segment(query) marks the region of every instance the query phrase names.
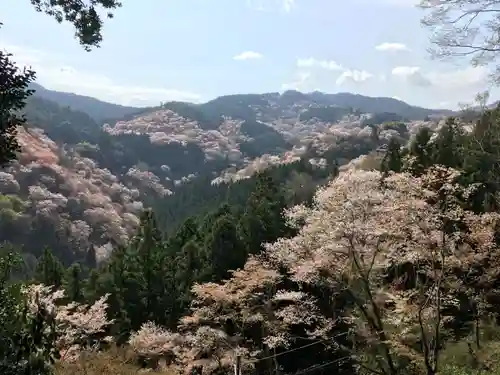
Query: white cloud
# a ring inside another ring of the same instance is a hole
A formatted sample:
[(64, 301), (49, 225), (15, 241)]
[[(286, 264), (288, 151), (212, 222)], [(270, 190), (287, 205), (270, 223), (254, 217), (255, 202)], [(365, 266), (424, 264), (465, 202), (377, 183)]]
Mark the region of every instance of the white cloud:
[(119, 83), (114, 81), (108, 77), (98, 73), (81, 71), (70, 66), (53, 54), (35, 49), (1, 43), (8, 52), (13, 53), (13, 60), (20, 66), (31, 66), (37, 75), (37, 82), (50, 89), (61, 91), (68, 91), (82, 95), (92, 96), (107, 101), (124, 105), (135, 105), (140, 106), (157, 105), (160, 101), (177, 100), (200, 101), (200, 95), (192, 92), (175, 89), (142, 86)]
[(421, 71), (420, 67), (412, 66), (397, 66), (392, 71), (392, 75), (404, 80), (409, 83), (417, 86), (428, 87), (432, 87), (439, 90), (445, 91), (468, 90), (475, 90), (487, 84), (488, 72), (485, 67), (467, 67), (467, 68), (441, 72), (433, 71), (425, 73)]
[(346, 70), (337, 78), (336, 83), (338, 86), (342, 85), (347, 82), (361, 83), (370, 79), (373, 78), (373, 74), (370, 73), (364, 70)]
[(295, 0), (283, 0), (283, 8), (286, 12), (290, 12), (295, 8), (296, 4), (295, 5)]
[(307, 71), (303, 71), (301, 72), (297, 72), (294, 79), (290, 82), (282, 85), (282, 90), (292, 90), (305, 91), (306, 85), (309, 84), (309, 81), (311, 77), (311, 73)]
[(405, 77), (413, 75), (418, 72), (420, 71), (420, 67), (412, 66), (398, 66), (392, 69), (392, 75), (401, 77)]
[(454, 90), (468, 88), (473, 88), (487, 85), (488, 77), (488, 71), (486, 67), (468, 67), (464, 69), (460, 69), (444, 72), (430, 72), (424, 76), (436, 87), (448, 90)]
[(341, 70), (343, 69), (341, 65), (336, 62), (332, 60), (318, 60), (314, 58), (310, 57), (311, 58), (303, 59), (298, 59), (297, 62), (297, 67), (320, 68), (330, 70)]
[(420, 67), (414, 66), (398, 66), (392, 69), (392, 75), (405, 82), (416, 86), (425, 87), (429, 87), (433, 85), (426, 76), (421, 73)]
[(280, 9), (285, 12), (288, 13), (292, 12), (296, 7), (296, 0), (246, 0), (246, 5), (253, 10), (264, 12), (276, 11), (276, 10)]
[(381, 44), (380, 44), (375, 47), (376, 50), (385, 52), (394, 51), (408, 51), (410, 50), (405, 44), (401, 43), (394, 43), (386, 42)]
[(263, 58), (262, 54), (252, 51), (245, 51), (233, 57), (234, 60), (242, 60), (259, 59)]

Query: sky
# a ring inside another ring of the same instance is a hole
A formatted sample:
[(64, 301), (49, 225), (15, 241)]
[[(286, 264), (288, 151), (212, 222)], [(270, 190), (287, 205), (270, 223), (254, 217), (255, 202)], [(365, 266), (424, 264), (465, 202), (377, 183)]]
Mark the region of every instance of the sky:
[(117, 10), (113, 19), (105, 21), (102, 46), (87, 53), (74, 37), (74, 30), (70, 24), (58, 24), (54, 19), (35, 11), (28, 0), (3, 1), (0, 8), (4, 25), (0, 30), (0, 48), (12, 53), (14, 61), (21, 66), (31, 66), (37, 73), (37, 82), (49, 89), (72, 92), (123, 105), (145, 106), (173, 100), (202, 102), (227, 94), (276, 92), (291, 89), (307, 92), (317, 90), (330, 93), (349, 92), (372, 96), (395, 97), (411, 104), (432, 108), (456, 108), (461, 103), (471, 103), (475, 94), (488, 88), (486, 68), (473, 68), (465, 61), (445, 62), (432, 60), (426, 49), (430, 47), (429, 32), (421, 26), (422, 10), (414, 6), (414, 0), (122, 0), (124, 6)]

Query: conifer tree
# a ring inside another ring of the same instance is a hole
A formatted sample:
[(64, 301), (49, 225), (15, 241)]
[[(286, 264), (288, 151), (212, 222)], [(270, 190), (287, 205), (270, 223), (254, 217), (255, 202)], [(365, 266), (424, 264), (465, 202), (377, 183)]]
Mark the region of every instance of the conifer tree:
[(205, 275), (210, 277), (207, 281), (221, 281), (229, 276), (228, 271), (237, 269), (243, 266), (247, 257), (245, 249), (239, 237), (237, 227), (233, 215), (224, 215), (218, 219), (214, 224), (211, 233), (206, 237), (205, 248), (211, 266), (206, 271), (210, 270), (210, 275)]
[(69, 267), (66, 273), (65, 288), (66, 295), (71, 301), (78, 302), (83, 302), (84, 297), (83, 292), (84, 287), (83, 284), (83, 277), (82, 270), (80, 265), (76, 263)]
[(176, 263), (176, 281), (179, 292), (179, 302), (181, 311), (186, 311), (191, 300), (191, 288), (194, 282), (199, 280), (202, 263), (202, 250), (199, 245), (195, 240), (191, 240), (183, 246), (180, 254), (177, 256)]
[(467, 176), (466, 183), (478, 183), (480, 186), (472, 198), (471, 196), (471, 203), (475, 211), (482, 210), (491, 211), (499, 208), (495, 196), (499, 190), (500, 182), (500, 108), (484, 112), (478, 121), (465, 146), (464, 155), (463, 168)]
[(256, 185), (247, 202), (244, 214), (241, 221), (241, 232), (249, 253), (258, 253), (262, 250), (261, 245), (264, 243), (273, 241), (280, 237), (286, 236), (290, 234), (290, 228), (288, 228), (284, 220), (283, 213), (286, 207), (284, 194), (269, 175), (263, 173), (258, 176)]
[(52, 252), (49, 248), (45, 248), (42, 256), (38, 259), (38, 263), (35, 272), (35, 280), (38, 282), (48, 286), (53, 286), (56, 288), (61, 288), (63, 284), (64, 274), (64, 269), (60, 261), (54, 256)]
[(415, 137), (415, 138), (411, 143), (408, 152), (408, 161), (406, 169), (412, 173), (417, 176), (421, 175), (432, 163), (432, 148), (430, 144), (430, 140), (432, 135), (431, 130), (427, 127), (422, 127), (418, 132)]
[(455, 168), (462, 168), (463, 158), (462, 150), (463, 152), (464, 136), (463, 131), (459, 126), (456, 119), (452, 117), (449, 117), (444, 125), (439, 130), (436, 138), (433, 144), (434, 151), (433, 152), (433, 163)]
[(394, 137), (392, 137), (389, 142), (386, 152), (382, 161), (381, 168), (383, 173), (387, 173), (391, 171), (398, 173), (401, 172), (402, 166), (401, 150), (401, 146), (398, 140)]

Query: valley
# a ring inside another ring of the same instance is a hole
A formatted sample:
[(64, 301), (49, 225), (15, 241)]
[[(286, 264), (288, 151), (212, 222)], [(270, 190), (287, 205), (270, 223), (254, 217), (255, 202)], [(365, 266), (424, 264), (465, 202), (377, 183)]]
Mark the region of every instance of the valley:
[[(305, 161), (309, 167), (306, 186), (300, 182), (305, 176), (287, 177), (280, 183), (293, 191), (303, 189), (310, 190), (335, 168), (385, 145), (394, 136), (406, 140), (423, 126), (438, 127), (440, 117), (450, 112), (413, 107), (393, 99), (371, 98), (348, 94), (331, 95), (319, 93), (303, 94), (296, 92), (221, 97), (201, 105), (177, 102), (167, 103), (160, 108), (143, 109), (123, 108), (107, 103), (69, 93), (58, 93), (36, 86), (37, 92), (29, 99), (25, 111), (29, 123), (18, 132), (22, 150), (19, 159), (1, 173), (0, 193), (4, 202), (1, 211), (0, 240), (22, 244), (29, 255), (38, 257), (44, 247), (51, 247), (61, 259), (70, 262), (83, 257), (92, 246), (100, 262), (108, 256), (114, 246), (125, 244), (138, 228), (140, 215), (144, 208), (154, 207), (167, 213), (160, 220), (164, 228), (172, 230), (182, 223), (182, 218), (205, 213), (210, 204), (189, 195), (198, 196), (200, 191), (218, 191), (221, 204), (232, 183), (251, 178), (257, 173), (287, 165), (292, 170)], [(118, 113), (126, 118), (100, 123), (102, 119)], [(316, 174), (321, 176), (317, 182), (310, 176)], [(364, 112), (377, 107), (376, 113)]]

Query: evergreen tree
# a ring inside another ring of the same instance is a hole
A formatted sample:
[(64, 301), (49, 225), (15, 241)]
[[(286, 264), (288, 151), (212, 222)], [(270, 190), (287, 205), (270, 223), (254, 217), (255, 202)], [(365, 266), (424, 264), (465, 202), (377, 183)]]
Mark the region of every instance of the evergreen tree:
[(433, 152), (433, 163), (455, 168), (461, 168), (463, 161), (463, 154), (462, 154), (464, 143), (464, 135), (463, 131), (459, 126), (456, 119), (452, 117), (449, 117), (444, 125), (440, 128), (436, 138), (433, 144), (434, 151)]
[(381, 165), (382, 172), (387, 173), (391, 171), (398, 173), (401, 172), (402, 166), (401, 150), (401, 146), (398, 140), (394, 136), (389, 140), (388, 146)]
[(83, 291), (84, 286), (83, 285), (83, 278), (81, 266), (78, 264), (74, 264), (69, 267), (66, 273), (65, 288), (66, 296), (72, 301), (79, 302), (83, 302), (84, 298)]
[(99, 278), (95, 276), (92, 282), (94, 289), (94, 295), (99, 296), (108, 293), (110, 294), (108, 301), (109, 306), (107, 310), (109, 317), (115, 320), (111, 334), (116, 337), (118, 344), (126, 342), (132, 325), (129, 316), (129, 311), (136, 309), (137, 299), (137, 292), (134, 288), (134, 285), (129, 278), (128, 268), (132, 259), (129, 258), (126, 247), (119, 246), (112, 252), (108, 263)]
[(176, 281), (179, 292), (179, 298), (180, 310), (183, 312), (187, 311), (191, 300), (191, 288), (194, 282), (199, 280), (200, 274), (202, 270), (203, 260), (203, 255), (202, 250), (197, 242), (193, 240), (191, 240), (184, 245), (181, 252), (177, 257), (176, 262)]
[(16, 154), (19, 150), (19, 145), (16, 139), (16, 128), (25, 124), (26, 120), (24, 116), (19, 113), (24, 108), (26, 99), (34, 92), (28, 89), (29, 83), (35, 79), (35, 72), (26, 69), (21, 70), (15, 65), (11, 59), (11, 54), (0, 51), (0, 166), (4, 165), (16, 157)]
[(35, 281), (44, 284), (48, 286), (53, 286), (56, 288), (61, 288), (63, 284), (64, 274), (64, 268), (59, 260), (54, 256), (49, 248), (45, 248), (42, 255), (38, 260), (37, 266), (35, 272)]
[(415, 139), (411, 143), (409, 149), (408, 155), (409, 157), (408, 164), (406, 167), (410, 172), (417, 176), (421, 175), (432, 163), (432, 148), (430, 144), (430, 141), (432, 134), (431, 130), (427, 127), (423, 127), (417, 132)]
[(246, 260), (247, 256), (245, 248), (240, 240), (237, 229), (234, 217), (231, 215), (224, 215), (218, 219), (214, 224), (211, 232), (207, 237), (205, 243), (205, 250), (211, 266), (205, 272), (210, 271), (210, 275), (205, 275), (209, 281), (209, 277), (213, 281), (221, 281), (227, 278), (230, 270), (234, 270), (243, 266)]
[(85, 266), (86, 266), (90, 269), (95, 269), (97, 266), (97, 261), (95, 248), (93, 244), (92, 243), (85, 255)]
[(280, 237), (286, 236), (290, 234), (290, 230), (284, 220), (283, 213), (286, 207), (284, 195), (270, 176), (262, 172), (258, 177), (255, 189), (250, 196), (247, 202), (244, 214), (242, 218), (240, 227), (243, 239), (247, 247), (248, 253), (259, 253), (261, 250), (261, 244), (273, 241)]
[(499, 209), (496, 198), (496, 194), (499, 190), (500, 182), (500, 108), (495, 109), (485, 112), (478, 121), (473, 131), (465, 145), (463, 167), (466, 176), (464, 182), (469, 184), (474, 183), (480, 184), (475, 194), (471, 197), (470, 202), (474, 210), (487, 211)]

